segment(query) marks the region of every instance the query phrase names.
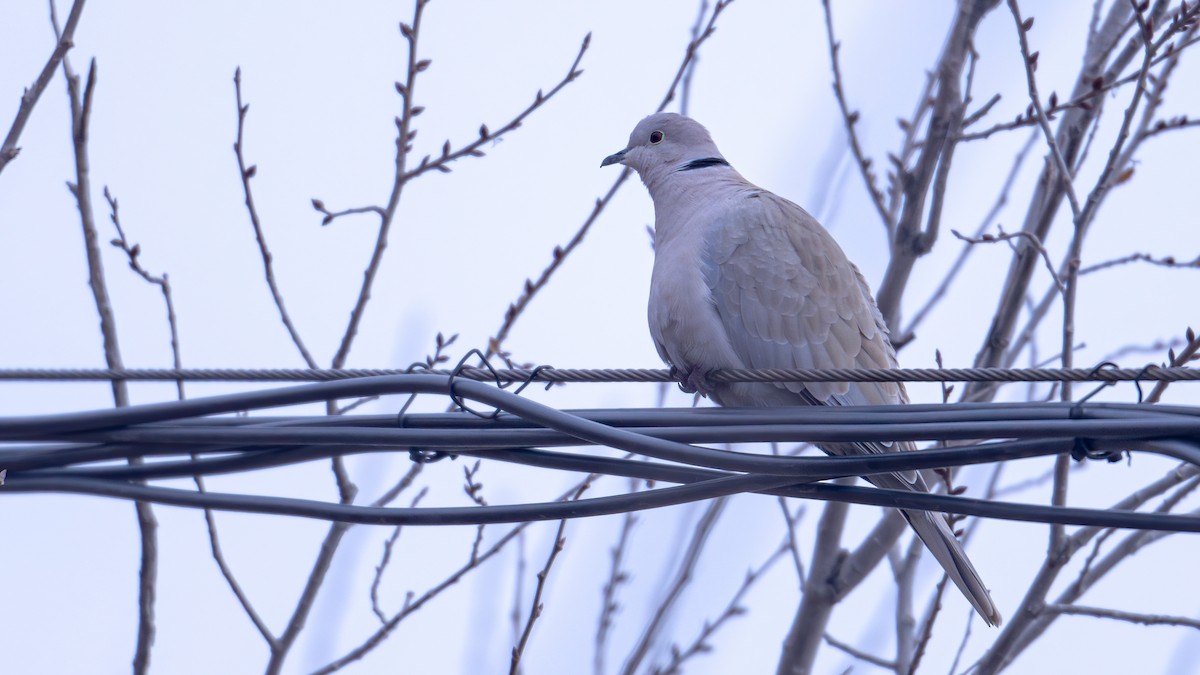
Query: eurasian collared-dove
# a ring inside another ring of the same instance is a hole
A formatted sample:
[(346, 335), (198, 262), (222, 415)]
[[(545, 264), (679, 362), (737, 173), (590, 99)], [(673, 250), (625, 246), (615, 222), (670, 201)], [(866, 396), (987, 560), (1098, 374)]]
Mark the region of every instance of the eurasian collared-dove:
[[(725, 406), (864, 405), (908, 403), (903, 383), (713, 383), (706, 376), (715, 369), (830, 368), (889, 368), (897, 365), (887, 328), (862, 275), (829, 234), (810, 214), (791, 202), (748, 182), (725, 161), (705, 128), (687, 116), (661, 112), (643, 119), (632, 132), (627, 148), (603, 159), (602, 166), (619, 163), (638, 171), (655, 205), (655, 256), (649, 300), (649, 327), (659, 355), (679, 373), (687, 390), (700, 391)], [(960, 590), (990, 626), (1002, 620), (984, 584), (941, 514), (922, 511), (901, 512)], [(861, 454), (916, 449), (911, 442), (894, 443), (823, 443), (820, 448), (830, 454)], [(929, 491), (919, 471), (871, 475), (870, 482), (888, 489)]]

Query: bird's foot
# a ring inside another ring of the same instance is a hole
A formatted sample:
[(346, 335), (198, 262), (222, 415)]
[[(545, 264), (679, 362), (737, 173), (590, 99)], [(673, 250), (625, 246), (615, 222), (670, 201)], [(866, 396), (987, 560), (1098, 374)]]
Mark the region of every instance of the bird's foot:
[(713, 370), (696, 367), (684, 369), (672, 366), (671, 371), (672, 376), (677, 380), (682, 392), (707, 396), (716, 389), (716, 385), (709, 377)]

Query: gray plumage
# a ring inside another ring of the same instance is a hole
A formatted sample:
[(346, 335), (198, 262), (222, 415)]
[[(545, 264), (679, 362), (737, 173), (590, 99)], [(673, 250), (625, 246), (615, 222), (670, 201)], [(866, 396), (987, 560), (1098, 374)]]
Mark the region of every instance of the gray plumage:
[[(886, 327), (864, 278), (825, 229), (800, 206), (749, 183), (725, 161), (702, 125), (682, 115), (661, 113), (645, 118), (636, 126), (625, 149), (604, 159), (602, 166), (621, 163), (637, 171), (648, 189), (655, 207), (655, 257), (648, 308), (650, 330), (659, 355), (679, 373), (686, 390), (700, 392), (725, 406), (865, 405), (908, 403), (903, 383), (711, 383), (706, 376), (715, 369), (770, 368), (889, 368), (897, 365)], [(921, 511), (901, 511), (945, 571), (990, 626), (1002, 620), (981, 579), (941, 514)], [(911, 442), (820, 444), (822, 451), (837, 455), (916, 449)], [(919, 471), (870, 476), (869, 481), (883, 488), (927, 492), (929, 487)]]

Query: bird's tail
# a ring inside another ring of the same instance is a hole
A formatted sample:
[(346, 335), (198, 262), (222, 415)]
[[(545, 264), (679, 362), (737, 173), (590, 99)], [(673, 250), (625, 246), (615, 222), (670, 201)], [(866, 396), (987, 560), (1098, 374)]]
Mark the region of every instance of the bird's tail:
[(983, 582), (941, 513), (926, 511), (902, 511), (901, 512), (919, 537), (955, 584), (988, 624), (997, 626), (1001, 624), (1002, 618)]
[[(950, 528), (943, 514), (936, 512), (900, 509), (901, 513), (947, 574), (989, 626), (1001, 625), (1002, 618), (985, 585)], [(919, 471), (874, 474), (866, 477), (867, 481), (881, 488), (919, 492), (929, 492), (924, 475)], [(842, 444), (822, 444), (818, 447), (831, 455), (869, 455), (892, 451), (917, 451), (911, 441), (894, 444), (864, 443)]]

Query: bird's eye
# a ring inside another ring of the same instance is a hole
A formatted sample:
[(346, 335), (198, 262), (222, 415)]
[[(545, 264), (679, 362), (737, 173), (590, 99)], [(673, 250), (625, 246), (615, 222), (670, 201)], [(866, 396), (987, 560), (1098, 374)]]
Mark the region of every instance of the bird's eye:
[(664, 134), (660, 131), (656, 130), (651, 133), (649, 138), (651, 144), (656, 144), (660, 143), (664, 138)]

